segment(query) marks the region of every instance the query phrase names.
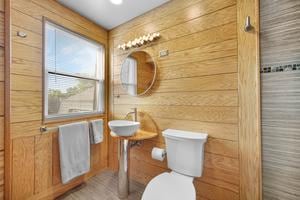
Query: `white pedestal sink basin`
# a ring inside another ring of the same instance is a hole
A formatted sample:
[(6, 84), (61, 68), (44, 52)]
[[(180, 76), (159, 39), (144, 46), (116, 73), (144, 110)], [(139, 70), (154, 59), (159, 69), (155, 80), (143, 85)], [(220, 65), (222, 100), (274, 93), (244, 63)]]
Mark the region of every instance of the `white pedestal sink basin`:
[(130, 136), (134, 135), (134, 133), (138, 130), (140, 126), (140, 122), (131, 121), (125, 120), (112, 120), (111, 122), (110, 120), (108, 124), (112, 132), (113, 131), (116, 135), (121, 136)]

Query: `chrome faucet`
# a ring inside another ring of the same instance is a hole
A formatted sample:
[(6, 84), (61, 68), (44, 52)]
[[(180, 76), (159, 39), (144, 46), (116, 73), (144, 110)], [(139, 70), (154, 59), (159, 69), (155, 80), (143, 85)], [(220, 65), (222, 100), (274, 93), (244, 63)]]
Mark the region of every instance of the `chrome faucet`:
[(137, 121), (138, 116), (137, 118), (138, 111), (137, 113), (137, 108), (130, 108), (134, 111), (132, 111), (126, 114), (126, 119), (128, 115), (133, 114), (134, 114), (134, 121)]

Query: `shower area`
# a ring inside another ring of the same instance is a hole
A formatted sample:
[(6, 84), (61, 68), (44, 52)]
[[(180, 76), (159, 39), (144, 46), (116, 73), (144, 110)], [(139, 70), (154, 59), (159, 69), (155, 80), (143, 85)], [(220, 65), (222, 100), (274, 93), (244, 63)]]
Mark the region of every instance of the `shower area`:
[(300, 0), (261, 0), (260, 5), (261, 29), (260, 27), (261, 47), (261, 83), (262, 113), (262, 150), (263, 200), (300, 200)]

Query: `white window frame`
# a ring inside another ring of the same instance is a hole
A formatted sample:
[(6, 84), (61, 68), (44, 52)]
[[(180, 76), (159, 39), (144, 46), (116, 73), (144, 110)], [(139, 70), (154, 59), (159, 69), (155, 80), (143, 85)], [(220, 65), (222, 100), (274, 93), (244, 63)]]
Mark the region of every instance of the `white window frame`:
[[(44, 121), (55, 119), (73, 118), (76, 117), (86, 116), (103, 115), (105, 112), (106, 105), (105, 88), (105, 50), (104, 45), (101, 44), (87, 38), (62, 26), (58, 25), (47, 19), (43, 19), (43, 32), (44, 30), (43, 39), (43, 86), (43, 117)], [(94, 78), (80, 75), (80, 76), (69, 73), (62, 72), (58, 71), (52, 71), (47, 69), (45, 59), (46, 61), (46, 37), (47, 37), (45, 29), (47, 24), (72, 35), (87, 41), (97, 46), (102, 49), (102, 55), (101, 57), (103, 69), (101, 69), (101, 64), (99, 64), (99, 68), (103, 72), (103, 77)], [(68, 77), (90, 80), (98, 82), (96, 85), (96, 89), (97, 89), (95, 101), (97, 105), (97, 111), (87, 112), (70, 113), (66, 114), (61, 114), (49, 115), (48, 112), (48, 74), (53, 74), (60, 75)], [(100, 105), (100, 94), (103, 94), (102, 105)], [(99, 109), (102, 108), (102, 110)]]

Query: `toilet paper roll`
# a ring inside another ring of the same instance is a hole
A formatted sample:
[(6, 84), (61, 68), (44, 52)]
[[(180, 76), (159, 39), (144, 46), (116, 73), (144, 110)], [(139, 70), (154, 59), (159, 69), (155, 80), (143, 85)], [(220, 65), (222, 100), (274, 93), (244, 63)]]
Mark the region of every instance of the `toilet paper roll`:
[(166, 155), (166, 153), (165, 149), (161, 149), (161, 148), (154, 147), (152, 150), (152, 153), (151, 154), (153, 159), (160, 160), (158, 161), (163, 161)]

